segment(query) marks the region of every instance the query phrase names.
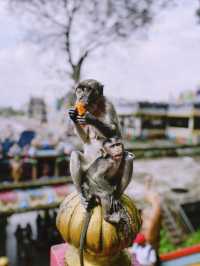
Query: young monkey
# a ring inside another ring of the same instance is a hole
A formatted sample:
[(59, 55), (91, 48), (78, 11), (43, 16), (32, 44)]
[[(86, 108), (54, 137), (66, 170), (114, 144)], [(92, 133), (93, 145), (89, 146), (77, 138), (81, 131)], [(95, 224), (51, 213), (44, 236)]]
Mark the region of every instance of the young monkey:
[(132, 176), (133, 168), (133, 160), (134, 158), (132, 154), (124, 150), (123, 144), (120, 138), (116, 137), (114, 138), (106, 139), (103, 144), (102, 151), (102, 155), (95, 160), (85, 172), (81, 167), (81, 161), (84, 159), (82, 153), (76, 151), (72, 152), (70, 165), (72, 178), (76, 186), (82, 197), (83, 203), (87, 210), (87, 205), (91, 204), (91, 200), (96, 204), (101, 203), (104, 214), (104, 219), (112, 223), (118, 223), (120, 220), (119, 204), (119, 200), (124, 191), (130, 182)]
[(128, 224), (128, 217), (119, 200), (124, 191), (130, 182), (133, 170), (133, 161), (134, 157), (131, 153), (124, 151), (124, 147), (120, 138), (117, 137), (108, 139), (103, 142), (102, 155), (95, 160), (86, 171), (83, 171), (81, 167), (81, 160), (85, 160), (83, 154), (79, 152), (72, 152), (70, 163), (71, 172), (72, 178), (77, 188), (81, 195), (83, 204), (86, 209), (86, 214), (80, 240), (80, 260), (81, 266), (84, 266), (83, 253), (87, 232), (93, 209), (96, 205), (101, 204), (104, 218), (107, 222), (114, 224), (120, 224), (120, 222), (127, 224), (127, 229), (125, 233), (131, 233)]

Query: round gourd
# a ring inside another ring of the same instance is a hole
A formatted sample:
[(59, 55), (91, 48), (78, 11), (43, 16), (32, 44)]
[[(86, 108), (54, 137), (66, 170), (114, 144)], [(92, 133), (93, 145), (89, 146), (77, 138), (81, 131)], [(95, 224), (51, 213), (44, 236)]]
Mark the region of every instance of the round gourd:
[[(124, 226), (129, 226), (129, 228), (132, 233), (130, 234), (124, 234), (124, 230), (123, 226), (116, 226), (112, 224), (105, 221), (102, 214), (102, 209), (101, 205), (94, 207), (93, 212), (89, 225), (86, 238), (85, 248), (89, 253), (93, 254), (97, 254), (99, 256), (109, 256), (117, 253), (121, 250), (128, 247), (138, 232), (140, 228), (141, 223), (141, 219), (139, 213), (132, 200), (128, 196), (124, 195), (121, 198), (121, 202), (123, 206), (126, 211), (129, 222), (129, 224)], [(80, 237), (82, 229), (84, 222), (86, 212), (80, 201), (79, 195), (75, 192), (66, 197), (60, 208), (57, 219), (57, 227), (65, 241), (74, 247), (79, 248)]]

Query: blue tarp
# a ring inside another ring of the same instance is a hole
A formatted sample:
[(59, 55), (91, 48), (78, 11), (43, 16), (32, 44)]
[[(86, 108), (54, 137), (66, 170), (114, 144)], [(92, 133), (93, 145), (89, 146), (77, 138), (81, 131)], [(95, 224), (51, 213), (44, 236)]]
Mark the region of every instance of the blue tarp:
[(35, 136), (36, 135), (35, 131), (29, 130), (25, 130), (27, 131), (23, 131), (20, 136), (18, 143), (18, 145), (22, 148), (27, 145), (29, 145)]

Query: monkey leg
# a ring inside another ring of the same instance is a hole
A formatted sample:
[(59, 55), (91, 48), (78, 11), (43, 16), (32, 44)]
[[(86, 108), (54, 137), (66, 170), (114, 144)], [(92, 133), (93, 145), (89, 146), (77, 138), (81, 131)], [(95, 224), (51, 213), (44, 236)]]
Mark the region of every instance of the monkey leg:
[(72, 179), (79, 193), (81, 193), (81, 188), (83, 181), (83, 176), (82, 165), (81, 167), (83, 155), (81, 152), (77, 151), (72, 151), (70, 161), (70, 171)]
[(105, 194), (101, 196), (101, 203), (103, 211), (103, 215), (105, 220), (106, 221), (110, 223), (116, 224), (120, 222), (120, 213), (118, 209), (116, 208), (114, 208), (115, 200), (114, 200), (112, 195), (105, 195)]
[[(103, 211), (104, 220), (109, 223), (119, 226), (120, 230), (125, 238), (125, 239), (129, 239), (129, 235), (131, 235), (133, 234), (131, 226), (131, 222), (128, 214), (124, 208), (118, 200), (113, 197), (113, 195), (103, 195), (105, 196), (101, 198), (101, 203)], [(132, 242), (131, 240), (130, 245)]]

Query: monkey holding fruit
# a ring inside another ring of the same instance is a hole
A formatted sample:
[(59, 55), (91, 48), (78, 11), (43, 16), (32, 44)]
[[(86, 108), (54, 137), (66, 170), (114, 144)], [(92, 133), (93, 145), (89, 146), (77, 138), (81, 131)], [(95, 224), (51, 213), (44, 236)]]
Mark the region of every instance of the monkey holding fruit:
[(99, 156), (101, 155), (100, 151), (104, 140), (116, 136), (121, 137), (121, 133), (118, 118), (116, 112), (113, 105), (107, 99), (103, 94), (103, 85), (99, 82), (93, 79), (89, 79), (83, 81), (78, 84), (75, 90), (76, 98), (76, 103), (75, 107), (69, 110), (69, 116), (73, 122), (77, 133), (84, 145), (83, 147), (85, 158), (85, 163), (89, 165), (92, 162)]

